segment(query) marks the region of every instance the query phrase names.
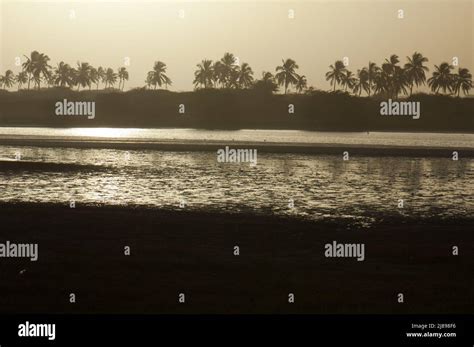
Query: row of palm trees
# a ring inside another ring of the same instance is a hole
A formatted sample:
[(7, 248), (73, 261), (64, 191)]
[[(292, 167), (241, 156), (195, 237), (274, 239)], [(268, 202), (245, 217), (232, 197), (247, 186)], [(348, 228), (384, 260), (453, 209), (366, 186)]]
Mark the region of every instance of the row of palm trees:
[[(454, 67), (446, 62), (436, 65), (431, 77), (427, 78), (428, 68), (425, 64), (429, 60), (420, 53), (414, 52), (411, 57), (407, 57), (407, 61), (402, 67), (398, 56), (394, 54), (384, 61), (380, 67), (374, 62), (369, 62), (368, 66), (358, 70), (356, 74), (350, 71), (341, 60), (335, 62), (326, 74), (326, 80), (330, 82), (331, 88), (334, 92), (339, 87), (345, 92), (349, 91), (360, 96), (364, 91), (368, 96), (375, 95), (396, 98), (401, 94), (412, 95), (414, 88), (427, 84), (436, 95), (441, 91), (445, 94), (460, 95), (461, 90), (466, 96), (472, 87), (472, 76), (468, 69), (459, 67), (456, 73)], [(282, 86), (285, 94), (292, 86), (297, 93), (314, 91), (312, 87), (308, 88), (306, 77), (297, 73), (298, 66), (293, 59), (282, 60), (282, 65), (276, 67), (275, 74), (263, 71), (261, 79), (254, 80), (253, 71), (248, 63), (239, 64), (237, 58), (231, 53), (225, 53), (221, 59), (215, 62), (205, 59), (197, 65), (193, 83), (196, 88), (259, 89), (274, 93)], [(34, 50), (22, 65), (22, 71), (16, 75), (9, 69), (0, 79), (0, 88), (10, 88), (17, 83), (19, 89), (26, 84), (28, 90), (33, 82), (33, 88), (40, 89), (42, 83), (51, 86), (87, 88), (91, 89), (94, 84), (97, 90), (102, 82), (105, 88), (113, 88), (118, 80), (118, 89), (123, 90), (129, 74), (125, 67), (121, 67), (116, 72), (111, 68), (94, 67), (85, 62), (78, 62), (75, 69), (62, 61), (54, 69), (49, 65), (50, 57)], [(155, 89), (172, 85), (172, 80), (166, 75), (167, 65), (157, 60), (145, 79), (146, 87)]]
[(296, 74), (298, 66), (294, 60), (288, 59), (282, 61), (282, 65), (277, 67), (275, 76), (269, 72), (263, 72), (261, 80), (254, 80), (253, 71), (248, 63), (239, 64), (237, 58), (231, 53), (225, 53), (223, 57), (219, 60), (214, 62), (208, 59), (203, 60), (198, 64), (194, 75), (195, 77), (193, 83), (196, 88), (223, 88), (232, 89), (267, 88), (273, 92), (277, 91), (279, 85), (284, 86), (284, 92), (287, 93), (289, 87), (293, 85), (299, 93), (307, 88), (306, 76)]
[(0, 76), (0, 88), (10, 88), (16, 83), (19, 89), (26, 84), (28, 91), (31, 87), (33, 83), (33, 88), (40, 89), (42, 82), (49, 87), (55, 86), (68, 87), (87, 88), (91, 89), (93, 85), (99, 90), (99, 83), (103, 83), (104, 88), (111, 88), (118, 82), (118, 88), (123, 90), (125, 83), (129, 78), (129, 74), (125, 67), (121, 67), (116, 72), (111, 68), (106, 68), (100, 67), (96, 68), (85, 62), (78, 62), (76, 68), (71, 67), (70, 65), (62, 61), (53, 69), (49, 64), (50, 58), (45, 54), (33, 51), (29, 57), (25, 55), (25, 61), (22, 65), (22, 71), (15, 75), (11, 70), (7, 70), (4, 76)]
[(402, 66), (399, 65), (400, 61), (397, 55), (392, 55), (382, 63), (381, 67), (377, 66), (374, 62), (369, 62), (368, 66), (358, 70), (355, 75), (349, 70), (341, 60), (336, 61), (335, 64), (329, 66), (330, 70), (326, 74), (326, 80), (330, 82), (334, 92), (339, 85), (345, 91), (350, 90), (355, 94), (360, 96), (363, 90), (369, 96), (372, 94), (382, 95), (387, 97), (396, 98), (401, 94), (408, 95), (412, 95), (414, 87), (418, 87), (426, 84), (430, 87), (431, 91), (437, 94), (441, 91), (445, 94), (453, 94), (459, 96), (461, 91), (466, 95), (472, 87), (472, 75), (467, 68), (463, 68), (459, 67), (456, 73), (453, 72), (454, 66), (444, 62), (439, 65), (435, 65), (435, 69), (431, 77), (427, 79), (426, 73), (430, 70), (424, 65), (429, 60), (420, 53), (416, 52), (411, 57), (407, 57), (407, 62)]

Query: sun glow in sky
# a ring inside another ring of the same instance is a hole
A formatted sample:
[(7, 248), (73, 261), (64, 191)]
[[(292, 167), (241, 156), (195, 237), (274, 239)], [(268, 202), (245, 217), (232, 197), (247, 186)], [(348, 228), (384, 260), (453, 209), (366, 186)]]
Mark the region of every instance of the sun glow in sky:
[[(329, 65), (344, 57), (349, 57), (349, 69), (355, 72), (372, 61), (380, 64), (392, 54), (397, 54), (404, 65), (407, 56), (417, 50), (429, 58), (428, 66), (431, 72), (434, 66), (458, 56), (461, 66), (474, 70), (473, 49), (474, 26), (473, 21), (473, 0), (428, 1), (424, 0), (400, 1), (383, 0), (360, 1), (143, 1), (58, 1), (0, 0), (0, 74), (9, 68), (16, 73), (21, 69), (15, 65), (15, 59), (36, 50), (46, 54), (51, 58), (50, 64), (54, 67), (62, 60), (74, 67), (79, 62), (88, 62), (94, 66), (118, 68), (129, 62), (126, 66), (131, 76), (124, 89), (144, 86), (146, 74), (158, 59), (168, 65), (167, 75), (174, 81), (171, 90), (191, 90), (196, 65), (203, 59), (219, 60), (225, 52), (232, 52), (243, 62), (249, 63), (253, 70), (255, 78), (260, 78), (262, 71), (275, 72), (275, 68), (285, 58), (293, 58), (299, 66), (298, 73), (306, 75), (309, 85), (325, 90), (330, 88), (324, 77)], [(398, 9), (404, 9), (404, 19), (398, 18)], [(294, 19), (287, 18), (290, 10), (294, 11)]]

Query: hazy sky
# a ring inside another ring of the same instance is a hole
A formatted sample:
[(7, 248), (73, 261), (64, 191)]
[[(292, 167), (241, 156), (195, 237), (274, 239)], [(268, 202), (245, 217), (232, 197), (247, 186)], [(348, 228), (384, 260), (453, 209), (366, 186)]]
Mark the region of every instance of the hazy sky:
[[(273, 72), (283, 58), (293, 58), (300, 67), (298, 72), (307, 76), (308, 84), (327, 91), (329, 85), (324, 76), (328, 66), (338, 59), (349, 57), (349, 69), (355, 72), (370, 61), (381, 62), (395, 52), (405, 63), (405, 57), (417, 50), (429, 58), (429, 68), (444, 61), (451, 62), (453, 56), (459, 57), (460, 66), (474, 70), (473, 26), (474, 0), (429, 1), (425, 0), (394, 1), (388, 0), (358, 1), (118, 1), (42, 1), (0, 0), (0, 74), (9, 68), (16, 72), (21, 69), (15, 65), (15, 58), (36, 50), (49, 55), (52, 67), (62, 60), (73, 66), (80, 60), (96, 66), (117, 68), (124, 65), (125, 57), (130, 57), (130, 79), (125, 88), (143, 86), (147, 71), (151, 70), (154, 61), (161, 60), (168, 65), (168, 75), (173, 81), (172, 90), (191, 90), (196, 64), (205, 58), (219, 60), (225, 52), (232, 52), (243, 62), (249, 63), (258, 78), (264, 70)], [(404, 10), (404, 19), (398, 19), (398, 9)], [(289, 10), (294, 10), (294, 19), (288, 18)]]

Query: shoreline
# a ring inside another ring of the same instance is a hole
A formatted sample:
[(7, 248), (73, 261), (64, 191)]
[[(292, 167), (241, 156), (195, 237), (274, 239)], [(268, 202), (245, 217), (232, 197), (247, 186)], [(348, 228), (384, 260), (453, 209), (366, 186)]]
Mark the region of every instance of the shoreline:
[(172, 130), (176, 129), (185, 130), (193, 130), (224, 131), (237, 131), (241, 130), (258, 131), (260, 130), (265, 131), (269, 130), (282, 131), (297, 131), (308, 132), (331, 133), (365, 133), (369, 132), (374, 133), (397, 133), (420, 134), (451, 134), (474, 135), (474, 131), (469, 132), (458, 130), (448, 131), (450, 130), (419, 130), (415, 131), (401, 130), (396, 129), (392, 130), (380, 129), (382, 130), (359, 130), (337, 129), (331, 130), (319, 129), (304, 129), (282, 128), (234, 128), (223, 128), (215, 127), (205, 128), (207, 127), (199, 128), (186, 127), (180, 128), (170, 126), (156, 127), (132, 127), (120, 125), (111, 127), (91, 126), (83, 125), (85, 126), (75, 126), (73, 127), (64, 125), (52, 126), (51, 125), (45, 126), (38, 124), (24, 125), (26, 124), (10, 125), (0, 125), (0, 130), (3, 128), (29, 128), (34, 129), (38, 128), (53, 129), (60, 129), (103, 128), (129, 129), (138, 130)]
[(350, 155), (371, 156), (392, 156), (415, 157), (440, 157), (451, 158), (453, 151), (457, 151), (460, 157), (474, 158), (474, 148), (453, 148), (410, 146), (336, 144), (320, 143), (287, 143), (205, 140), (200, 141), (192, 140), (180, 140), (140, 141), (131, 139), (125, 140), (112, 139), (108, 138), (103, 140), (82, 138), (76, 140), (62, 139), (30, 139), (25, 139), (0, 135), (0, 146), (21, 146), (63, 148), (94, 149), (144, 150), (178, 151), (185, 152), (189, 151), (214, 152), (227, 146), (242, 149), (254, 149), (262, 153), (282, 153), (342, 155), (344, 151), (348, 151)]

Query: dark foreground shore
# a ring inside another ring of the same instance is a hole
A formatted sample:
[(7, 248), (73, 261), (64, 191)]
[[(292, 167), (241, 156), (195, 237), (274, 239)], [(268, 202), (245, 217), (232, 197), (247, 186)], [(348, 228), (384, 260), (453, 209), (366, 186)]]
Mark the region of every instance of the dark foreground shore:
[[(342, 222), (313, 222), (291, 219), (240, 214), (236, 215), (136, 208), (76, 206), (74, 210), (64, 205), (0, 204), (0, 242), (39, 243), (39, 257), (37, 262), (16, 258), (0, 258), (0, 313), (110, 313), (114, 312), (129, 313), (468, 313), (474, 311), (474, 245), (473, 220), (417, 220), (394, 218), (367, 228), (352, 228)], [(325, 258), (324, 244), (334, 242), (365, 243), (365, 260), (360, 262), (353, 258)], [(178, 304), (178, 293), (186, 293), (186, 303)], [(295, 304), (288, 304), (288, 293), (295, 293)], [(404, 293), (405, 303), (397, 303), (397, 293)], [(69, 303), (70, 292), (76, 294), (76, 304)], [(452, 256), (453, 245), (459, 246), (459, 256)], [(131, 256), (124, 256), (124, 246), (131, 247)], [(240, 246), (240, 256), (233, 255), (235, 245)]]

